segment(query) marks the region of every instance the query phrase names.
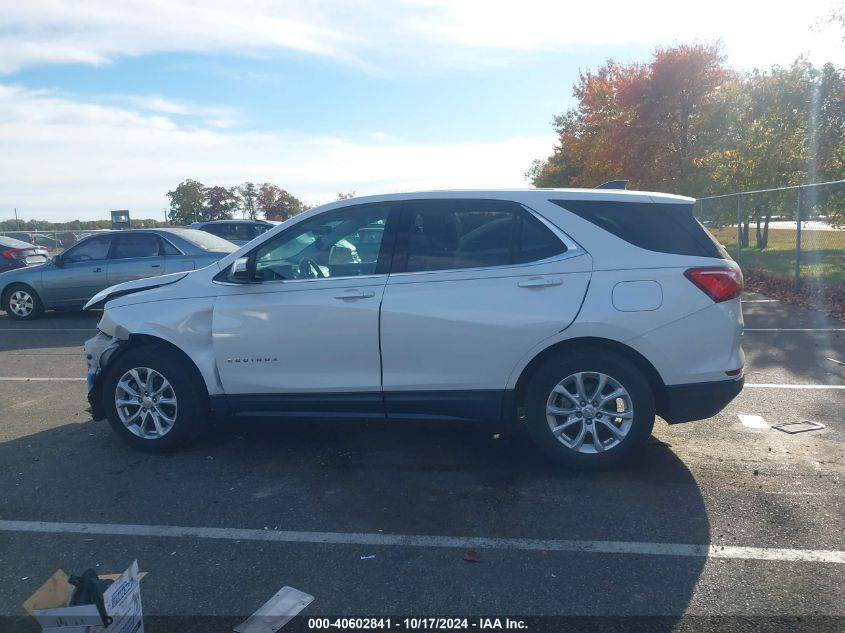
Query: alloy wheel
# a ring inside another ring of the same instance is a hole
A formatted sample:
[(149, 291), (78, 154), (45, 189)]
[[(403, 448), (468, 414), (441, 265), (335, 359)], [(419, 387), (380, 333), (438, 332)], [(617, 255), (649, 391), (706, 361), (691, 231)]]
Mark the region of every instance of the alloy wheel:
[(133, 434), (143, 439), (158, 439), (166, 435), (174, 426), (178, 410), (176, 394), (171, 384), (161, 373), (146, 367), (138, 367), (126, 371), (118, 382), (115, 391), (115, 407), (121, 423)]
[(624, 440), (631, 428), (634, 418), (634, 409), (630, 395), (623, 385), (610, 376), (599, 372), (584, 371), (573, 374), (560, 381), (554, 388), (548, 398), (546, 408), (546, 417), (550, 430), (557, 440), (569, 449), (581, 453), (600, 453), (616, 447)]

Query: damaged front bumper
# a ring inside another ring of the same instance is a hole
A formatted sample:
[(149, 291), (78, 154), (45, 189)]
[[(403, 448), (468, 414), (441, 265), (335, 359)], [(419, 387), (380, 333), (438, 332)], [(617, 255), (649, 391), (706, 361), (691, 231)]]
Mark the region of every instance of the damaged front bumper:
[(84, 347), (87, 366), (86, 382), (88, 391), (88, 398), (93, 419), (98, 420), (105, 418), (101, 394), (101, 383), (102, 371), (112, 354), (125, 342), (99, 331), (96, 336), (86, 341)]

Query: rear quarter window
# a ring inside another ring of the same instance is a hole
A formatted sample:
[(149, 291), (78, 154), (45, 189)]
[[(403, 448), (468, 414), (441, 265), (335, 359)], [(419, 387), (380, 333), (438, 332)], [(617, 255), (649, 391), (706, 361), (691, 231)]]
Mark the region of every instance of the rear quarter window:
[(580, 200), (550, 200), (555, 204), (635, 246), (652, 251), (671, 254), (729, 259), (726, 252), (694, 217), (692, 204), (675, 204)]

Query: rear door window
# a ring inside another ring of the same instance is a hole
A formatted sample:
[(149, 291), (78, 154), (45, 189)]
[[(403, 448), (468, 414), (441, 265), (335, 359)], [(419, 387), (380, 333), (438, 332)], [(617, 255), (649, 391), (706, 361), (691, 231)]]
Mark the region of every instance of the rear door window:
[(154, 257), (159, 255), (160, 247), (159, 238), (155, 235), (142, 233), (134, 234), (129, 234), (119, 235), (113, 257), (113, 259), (125, 259), (147, 257)]
[(416, 272), (504, 266), (541, 260), (566, 252), (566, 246), (550, 229), (517, 204), (501, 201), (471, 200), (431, 200), (408, 202), (405, 207), (405, 272)]
[(673, 254), (729, 259), (728, 255), (709, 233), (694, 217), (692, 204), (674, 204), (586, 200), (550, 200), (555, 204), (635, 246), (652, 251)]

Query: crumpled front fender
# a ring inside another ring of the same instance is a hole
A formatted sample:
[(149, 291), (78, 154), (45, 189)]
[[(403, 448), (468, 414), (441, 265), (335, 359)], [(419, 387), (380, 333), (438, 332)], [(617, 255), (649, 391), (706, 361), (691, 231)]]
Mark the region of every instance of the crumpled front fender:
[(88, 399), (91, 409), (93, 419), (97, 421), (106, 417), (103, 409), (101, 393), (102, 369), (117, 350), (127, 342), (108, 335), (99, 331), (96, 336), (86, 341), (84, 346), (86, 360), (88, 368), (86, 382), (88, 390)]

